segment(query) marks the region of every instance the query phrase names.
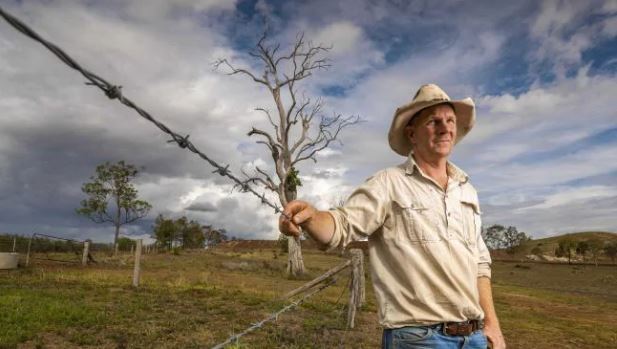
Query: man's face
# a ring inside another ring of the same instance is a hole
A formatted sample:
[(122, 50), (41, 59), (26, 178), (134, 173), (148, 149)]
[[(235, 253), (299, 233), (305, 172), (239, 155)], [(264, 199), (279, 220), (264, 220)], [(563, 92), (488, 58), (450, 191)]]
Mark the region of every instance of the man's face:
[(426, 160), (437, 160), (443, 158), (447, 158), (451, 152), (457, 135), (456, 116), (451, 106), (446, 104), (441, 104), (422, 110), (420, 114), (415, 117), (411, 124), (406, 127), (405, 131), (413, 146), (414, 154)]

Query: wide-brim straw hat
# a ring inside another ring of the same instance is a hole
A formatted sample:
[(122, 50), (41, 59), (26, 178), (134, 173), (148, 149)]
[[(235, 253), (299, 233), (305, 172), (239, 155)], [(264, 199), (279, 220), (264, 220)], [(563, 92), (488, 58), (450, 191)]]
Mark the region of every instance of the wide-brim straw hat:
[(420, 87), (411, 102), (400, 107), (396, 111), (389, 131), (388, 138), (391, 148), (397, 153), (405, 157), (409, 155), (412, 149), (412, 145), (404, 130), (413, 116), (424, 109), (435, 105), (447, 103), (453, 106), (456, 115), (457, 125), (457, 136), (454, 144), (459, 142), (473, 127), (475, 123), (475, 106), (472, 98), (467, 98), (460, 100), (451, 100), (449, 96), (438, 86), (434, 84), (427, 84)]

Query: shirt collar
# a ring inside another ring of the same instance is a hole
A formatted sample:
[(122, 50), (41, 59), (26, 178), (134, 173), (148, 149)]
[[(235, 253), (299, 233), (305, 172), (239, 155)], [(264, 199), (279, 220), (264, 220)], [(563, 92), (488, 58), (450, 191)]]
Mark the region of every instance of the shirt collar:
[[(458, 167), (452, 163), (448, 161), (447, 164), (447, 170), (448, 176), (457, 181), (461, 183), (465, 183), (469, 180), (469, 176), (462, 170)], [(404, 165), (405, 169), (405, 173), (408, 175), (412, 175), (415, 171), (420, 169), (416, 163), (412, 152), (409, 153), (407, 160)]]

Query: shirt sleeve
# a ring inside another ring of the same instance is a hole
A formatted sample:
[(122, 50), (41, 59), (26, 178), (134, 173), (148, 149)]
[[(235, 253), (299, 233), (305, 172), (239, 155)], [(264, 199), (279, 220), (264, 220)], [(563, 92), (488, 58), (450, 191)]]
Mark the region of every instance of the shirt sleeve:
[(489, 251), (485, 243), (481, 233), (481, 217), (479, 213), (474, 213), (474, 218), (475, 222), (477, 243), (478, 255), (478, 277), (486, 277), (491, 278), (491, 263), (492, 263)]
[(359, 187), (352, 193), (343, 206), (329, 211), (334, 219), (335, 225), (335, 231), (330, 241), (325, 248), (331, 250), (338, 248), (343, 248), (352, 241), (364, 239), (382, 226), (385, 220), (387, 213), (386, 207), (387, 203), (386, 199), (387, 195), (386, 179), (386, 175), (385, 171), (381, 171), (368, 179), (364, 184)]

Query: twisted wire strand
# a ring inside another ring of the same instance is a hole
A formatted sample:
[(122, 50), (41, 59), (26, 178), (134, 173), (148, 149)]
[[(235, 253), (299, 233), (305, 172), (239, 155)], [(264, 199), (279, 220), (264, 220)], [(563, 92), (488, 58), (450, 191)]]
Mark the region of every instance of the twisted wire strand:
[(23, 34), (38, 42), (47, 48), (63, 62), (71, 68), (80, 72), (88, 81), (85, 85), (92, 85), (97, 87), (102, 90), (109, 99), (116, 99), (126, 106), (134, 110), (142, 117), (156, 125), (159, 129), (173, 138), (169, 142), (175, 142), (183, 149), (187, 149), (196, 154), (216, 169), (212, 172), (231, 179), (239, 187), (242, 192), (249, 192), (261, 199), (261, 203), (271, 207), (276, 213), (281, 214), (287, 219), (291, 219), (279, 206), (273, 203), (266, 198), (265, 193), (259, 193), (248, 184), (248, 181), (243, 181), (230, 172), (229, 165), (223, 166), (218, 163), (201, 151), (188, 139), (189, 135), (183, 136), (173, 131), (146, 111), (141, 108), (128, 98), (123, 95), (121, 90), (122, 86), (112, 84), (101, 77), (85, 69), (60, 48), (56, 45), (44, 39), (37, 33), (20, 20), (7, 12), (0, 7), (0, 14), (10, 25)]
[(238, 341), (239, 338), (255, 330), (260, 328), (268, 322), (273, 320), (277, 320), (278, 316), (283, 313), (287, 311), (296, 307), (315, 294), (332, 285), (337, 281), (333, 278), (328, 281), (328, 282), (308, 293), (307, 293), (301, 298), (293, 302), (276, 312), (270, 315), (259, 322), (255, 323), (244, 331), (240, 333), (231, 336), (225, 341), (211, 348), (214, 349), (221, 349), (228, 345)]

